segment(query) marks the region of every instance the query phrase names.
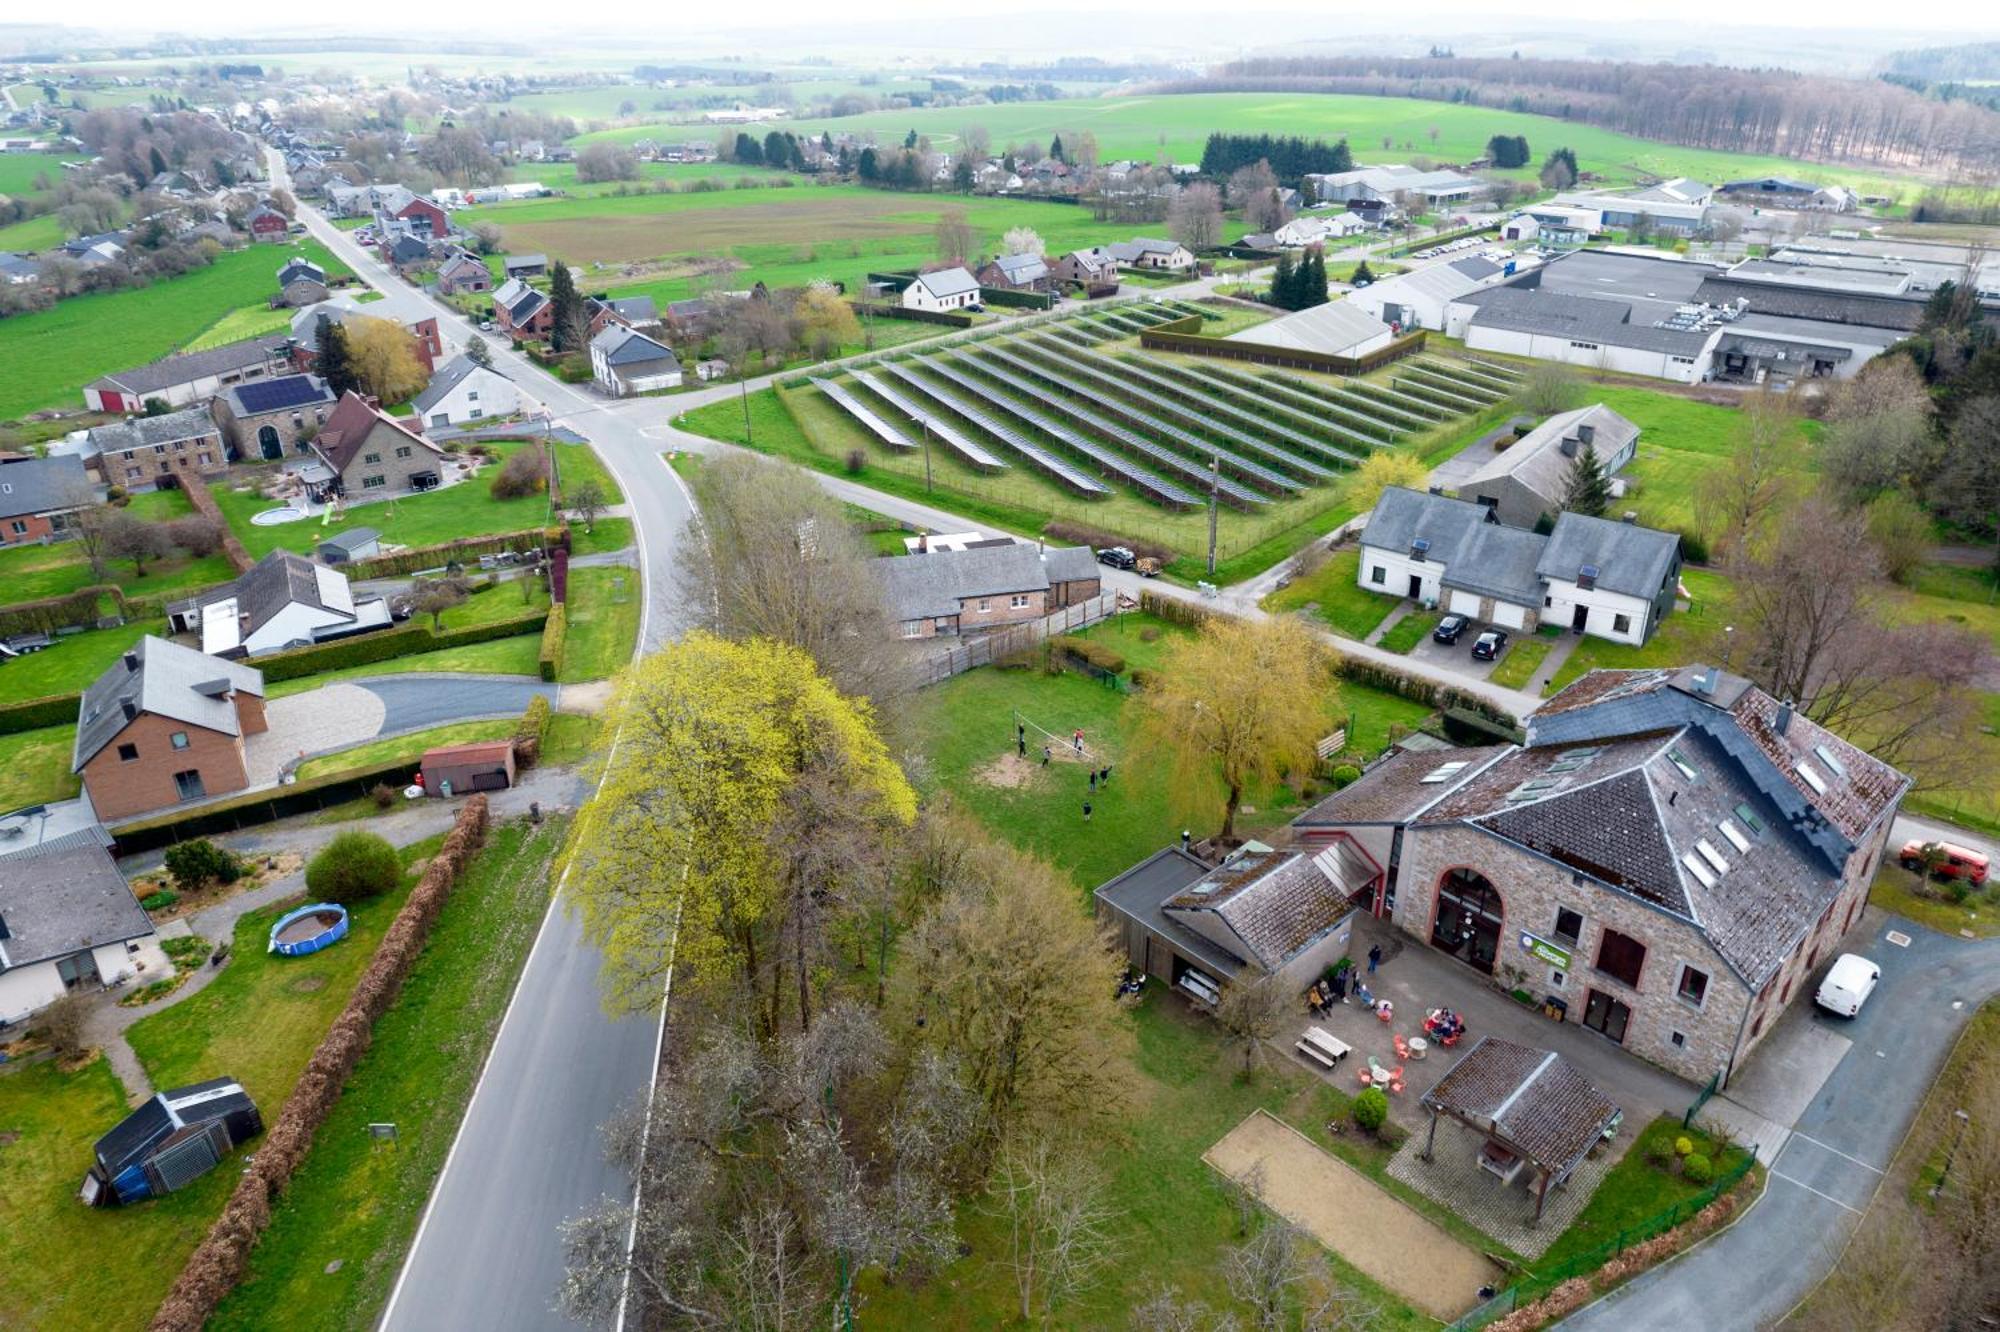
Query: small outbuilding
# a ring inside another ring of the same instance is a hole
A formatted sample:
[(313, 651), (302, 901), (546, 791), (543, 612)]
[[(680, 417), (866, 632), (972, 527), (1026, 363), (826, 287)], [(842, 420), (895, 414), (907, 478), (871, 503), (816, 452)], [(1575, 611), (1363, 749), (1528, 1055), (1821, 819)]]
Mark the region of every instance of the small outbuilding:
[(513, 785), (517, 773), (512, 741), (500, 740), (438, 747), (425, 752), (421, 761), (422, 784), (428, 794), (447, 797), (463, 794), (507, 789)]
[(214, 1168), (230, 1151), (265, 1131), (259, 1110), (239, 1082), (225, 1076), (155, 1094), (96, 1142), (93, 1162), (79, 1193), (85, 1203), (100, 1206), (138, 1201), (176, 1191)]
[(375, 529), (363, 526), (337, 533), (319, 542), (315, 552), (324, 564), (336, 565), (380, 555), (380, 533)]

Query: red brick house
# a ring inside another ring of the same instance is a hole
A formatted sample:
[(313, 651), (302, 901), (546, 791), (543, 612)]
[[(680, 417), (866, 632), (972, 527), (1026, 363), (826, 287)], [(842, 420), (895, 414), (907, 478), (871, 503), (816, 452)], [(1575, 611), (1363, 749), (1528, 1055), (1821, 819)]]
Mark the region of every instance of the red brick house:
[(84, 792), (99, 820), (112, 820), (247, 788), (249, 781), (244, 739), (267, 730), (262, 672), (148, 634), (103, 673), (82, 695), (72, 770), (81, 776)]
[(79, 456), (69, 455), (45, 458), (26, 457), (0, 464), (0, 547), (60, 539), (73, 534), (72, 515), (93, 502), (95, 489)]
[(494, 314), (498, 327), (516, 341), (545, 338), (553, 325), (553, 304), (545, 294), (530, 287), (521, 279), (511, 278), (494, 292)]
[(287, 239), (290, 223), (284, 215), (268, 205), (260, 204), (246, 216), (245, 225), (256, 243), (281, 243)]
[(436, 275), (437, 286), (440, 294), (451, 295), (468, 292), (474, 293), (489, 291), (492, 286), (492, 275), (485, 264), (470, 254), (460, 251), (449, 256), (439, 265)]
[(400, 209), (394, 216), (410, 223), (414, 232), (433, 240), (444, 240), (450, 233), (450, 225), (447, 213), (441, 206), (427, 198), (419, 196)]

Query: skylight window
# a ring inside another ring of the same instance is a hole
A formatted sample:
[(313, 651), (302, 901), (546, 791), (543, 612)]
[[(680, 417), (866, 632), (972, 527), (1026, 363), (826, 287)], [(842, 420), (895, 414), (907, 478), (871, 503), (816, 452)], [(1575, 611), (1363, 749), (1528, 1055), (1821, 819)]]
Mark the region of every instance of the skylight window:
[(1837, 776), (1845, 778), (1847, 774), (1845, 766), (1837, 756), (1828, 749), (1824, 744), (1814, 746), (1814, 752), (1827, 768)]
[(1796, 766), (1796, 770), (1800, 776), (1816, 793), (1823, 794), (1829, 789), (1825, 779), (1811, 763), (1801, 759)]
[(1599, 567), (1595, 565), (1582, 565), (1575, 583), (1580, 590), (1590, 590), (1594, 588), (1600, 573)]
[(1718, 826), (1720, 831), (1725, 837), (1738, 851), (1747, 853), (1751, 846), (1750, 840), (1735, 823), (1728, 819), (1722, 819)]
[(1563, 774), (1576, 771), (1586, 766), (1590, 761), (1603, 752), (1603, 746), (1589, 746), (1565, 752), (1552, 763), (1547, 771), (1551, 774)]
[(1697, 880), (1705, 887), (1713, 889), (1717, 882), (1716, 878), (1692, 851), (1682, 856), (1682, 863)]
[(1444, 782), (1467, 766), (1469, 761), (1453, 761), (1441, 765), (1422, 778), (1420, 784), (1432, 784)]
[(1697, 780), (1697, 771), (1678, 749), (1670, 749), (1667, 753), (1667, 757), (1683, 776), (1690, 782)]
[(1712, 866), (1718, 874), (1726, 873), (1730, 867), (1729, 863), (1713, 845), (1704, 839), (1699, 839), (1696, 844), (1697, 849), (1705, 860)]
[(1760, 835), (1764, 830), (1764, 825), (1761, 819), (1747, 803), (1739, 803), (1734, 808), (1735, 813), (1752, 835)]

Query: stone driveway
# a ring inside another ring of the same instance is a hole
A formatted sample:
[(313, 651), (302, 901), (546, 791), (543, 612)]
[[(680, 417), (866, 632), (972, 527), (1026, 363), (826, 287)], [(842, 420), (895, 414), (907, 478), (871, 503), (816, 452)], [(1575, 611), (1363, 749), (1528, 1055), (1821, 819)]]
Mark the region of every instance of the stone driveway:
[(244, 750), (249, 785), (255, 787), (276, 784), (286, 765), (313, 754), (366, 741), (382, 731), (387, 709), (383, 699), (369, 690), (353, 684), (339, 683), (268, 701), (265, 709), (269, 730), (245, 739)]

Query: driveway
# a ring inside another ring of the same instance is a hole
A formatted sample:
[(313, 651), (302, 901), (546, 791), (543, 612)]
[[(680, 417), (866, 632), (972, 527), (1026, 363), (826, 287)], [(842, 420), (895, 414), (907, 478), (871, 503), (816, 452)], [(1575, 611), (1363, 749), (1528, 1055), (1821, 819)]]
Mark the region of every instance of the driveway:
[[(1455, 644), (1439, 644), (1427, 633), (1406, 655), (1408, 660), (1421, 663), (1432, 670), (1462, 676), (1468, 679), (1485, 681), (1499, 662), (1480, 661), (1472, 656), (1471, 649), (1480, 634), (1493, 626), (1475, 620), (1469, 623)], [(1517, 631), (1507, 631), (1510, 637), (1507, 652), (1511, 653), (1518, 641)]]
[(251, 788), (275, 784), (288, 766), (307, 756), (350, 746), (378, 735), (384, 730), (385, 708), (383, 701), (368, 689), (352, 683), (339, 683), (268, 701), (266, 708), (267, 731), (244, 739), (245, 768)]
[(391, 734), (475, 718), (521, 714), (534, 696), (547, 697), (553, 707), (557, 699), (558, 686), (523, 677), (456, 674), (408, 674), (356, 681), (358, 687), (378, 701), (383, 711), (379, 732)]

